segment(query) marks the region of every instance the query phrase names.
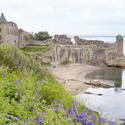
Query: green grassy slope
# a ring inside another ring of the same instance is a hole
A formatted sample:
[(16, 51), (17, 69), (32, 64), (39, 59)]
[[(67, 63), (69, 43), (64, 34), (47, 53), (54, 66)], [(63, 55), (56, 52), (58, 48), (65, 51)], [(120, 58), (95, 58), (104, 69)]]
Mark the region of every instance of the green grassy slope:
[[(15, 47), (11, 45), (6, 44), (2, 44), (1, 46), (0, 44), (0, 125), (14, 125), (18, 124), (25, 125), (23, 124), (30, 125), (65, 125), (82, 124), (86, 122), (87, 124), (92, 123), (90, 124), (98, 125), (99, 122), (102, 124), (107, 122), (107, 121), (101, 118), (102, 117), (98, 118), (98, 114), (92, 111), (80, 104), (75, 102), (72, 102), (73, 99), (71, 95), (63, 88), (61, 84), (57, 82), (55, 77), (50, 71), (46, 70), (40, 70), (39, 66), (35, 60), (31, 57), (24, 54), (24, 52)], [(98, 122), (99, 119), (100, 121)]]

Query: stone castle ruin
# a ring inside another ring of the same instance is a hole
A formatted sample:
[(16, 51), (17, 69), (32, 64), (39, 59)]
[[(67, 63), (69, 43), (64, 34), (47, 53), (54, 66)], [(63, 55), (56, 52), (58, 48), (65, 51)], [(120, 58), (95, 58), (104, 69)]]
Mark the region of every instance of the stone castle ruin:
[(0, 44), (3, 43), (7, 43), (17, 46), (19, 48), (25, 47), (24, 46), (24, 37), (23, 30), (22, 29), (18, 29), (17, 23), (16, 25), (14, 22), (8, 22), (5, 17), (3, 13), (2, 12), (0, 19)]
[[(68, 60), (72, 63), (88, 63), (96, 65), (96, 64), (98, 65), (99, 64), (104, 65), (109, 61), (123, 56), (123, 37), (120, 35), (119, 34), (116, 38), (116, 42), (114, 43), (104, 43), (103, 41), (93, 40), (88, 40), (82, 39), (77, 36), (74, 37), (75, 41), (75, 44), (71, 44), (71, 39), (69, 38), (65, 35), (56, 35), (54, 38), (54, 44), (51, 45), (50, 50), (49, 52), (44, 52), (46, 53), (41, 54), (40, 58), (41, 58), (43, 62), (52, 62), (56, 64), (59, 64), (64, 62), (67, 60)], [(55, 42), (55, 38), (56, 40), (56, 45)], [(64, 42), (64, 43), (61, 42), (65, 41)], [(65, 37), (62, 37), (63, 36)]]
[(66, 35), (55, 35), (54, 38), (53, 42), (54, 41), (56, 43), (68, 45), (72, 45), (74, 43), (70, 40), (72, 39), (70, 38)]
[[(99, 64), (103, 65), (107, 63), (107, 62), (123, 56), (123, 37), (120, 35), (119, 34), (116, 38), (116, 42), (114, 43), (104, 43), (103, 41), (95, 40), (90, 40), (82, 39), (77, 36), (74, 37), (75, 43), (75, 45), (68, 36), (64, 34), (65, 35), (55, 35), (53, 39), (48, 40), (49, 43), (51, 43), (49, 50), (43, 53), (42, 52), (38, 58), (38, 60), (41, 62), (48, 62), (58, 64), (65, 63), (63, 62), (68, 61), (72, 63), (82, 63)], [(5, 17), (3, 13), (2, 12), (0, 19), (0, 44), (4, 43), (8, 43), (17, 46), (18, 48), (22, 48), (25, 46), (24, 43), (24, 32), (22, 29), (18, 29), (18, 26), (13, 22), (8, 22)]]

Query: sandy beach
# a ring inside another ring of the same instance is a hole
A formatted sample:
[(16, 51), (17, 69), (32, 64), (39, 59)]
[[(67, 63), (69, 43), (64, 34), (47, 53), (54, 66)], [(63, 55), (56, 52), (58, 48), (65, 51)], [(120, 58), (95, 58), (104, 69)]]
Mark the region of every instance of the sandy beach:
[(73, 94), (75, 94), (79, 93), (83, 91), (89, 87), (90, 87), (90, 85), (85, 84), (85, 80), (84, 78), (87, 74), (99, 69), (101, 68), (93, 66), (92, 65), (82, 64), (69, 64), (67, 65), (59, 65), (55, 67), (57, 68), (51, 68), (51, 70), (56, 76), (58, 81), (62, 83), (66, 89), (68, 91)]

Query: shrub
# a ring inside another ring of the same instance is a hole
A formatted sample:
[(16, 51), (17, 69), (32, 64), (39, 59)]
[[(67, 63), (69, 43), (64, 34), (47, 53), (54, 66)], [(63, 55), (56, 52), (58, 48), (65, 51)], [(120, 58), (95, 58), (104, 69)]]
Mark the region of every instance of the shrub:
[(65, 64), (70, 64), (72, 62), (70, 60), (66, 59), (62, 64), (67, 65)]
[(35, 40), (34, 35), (33, 35), (30, 33), (26, 33), (24, 34), (24, 38), (26, 41), (30, 41)]
[(51, 38), (51, 37), (48, 32), (37, 32), (39, 33), (35, 33), (35, 39), (38, 40), (46, 40), (50, 38)]

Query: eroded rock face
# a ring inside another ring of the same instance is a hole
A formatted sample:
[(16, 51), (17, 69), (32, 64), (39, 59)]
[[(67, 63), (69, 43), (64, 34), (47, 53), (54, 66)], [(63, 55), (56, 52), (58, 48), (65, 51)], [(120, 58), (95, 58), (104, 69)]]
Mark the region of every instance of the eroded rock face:
[(55, 43), (64, 44), (69, 44), (70, 45), (74, 43), (70, 40), (72, 39), (70, 38), (66, 35), (55, 35), (54, 37), (54, 41)]

